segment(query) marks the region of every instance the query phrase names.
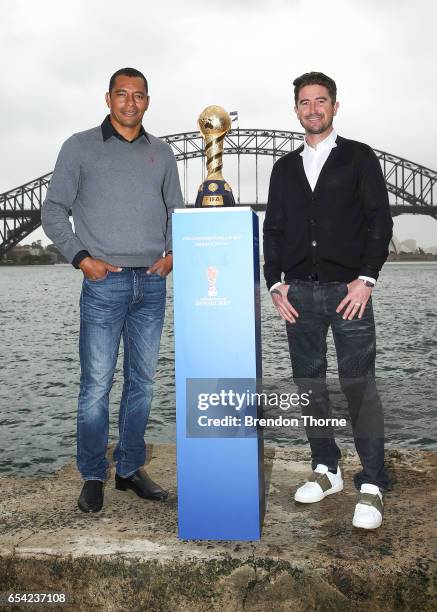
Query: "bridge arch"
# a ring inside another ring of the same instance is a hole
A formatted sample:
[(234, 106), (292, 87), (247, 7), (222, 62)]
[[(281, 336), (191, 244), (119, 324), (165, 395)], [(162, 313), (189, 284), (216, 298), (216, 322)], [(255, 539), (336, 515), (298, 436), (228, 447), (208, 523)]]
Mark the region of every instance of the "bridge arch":
[[(396, 197), (396, 204), (391, 205), (392, 216), (403, 213), (429, 214), (437, 219), (437, 209), (434, 204), (435, 200), (435, 189), (437, 181), (437, 172), (413, 162), (383, 151), (373, 149), (380, 162), (388, 191)], [(225, 138), (224, 155), (242, 155), (269, 156), (273, 157), (273, 161), (285, 154), (296, 149), (302, 145), (304, 134), (299, 132), (275, 130), (251, 129), (237, 129), (229, 132)], [(203, 157), (203, 141), (199, 132), (188, 132), (160, 137), (172, 147), (177, 160), (186, 164), (188, 160)]]
[[(397, 199), (391, 206), (392, 216), (404, 213), (425, 214), (437, 219), (437, 210), (435, 194), (437, 179), (437, 172), (428, 168), (386, 152), (374, 149), (382, 167), (388, 191)], [(0, 195), (0, 257), (41, 225), (41, 208), (52, 174), (48, 173)], [(255, 155), (255, 181), (256, 189), (255, 202), (246, 203), (258, 210), (265, 210), (265, 203), (258, 202), (258, 156), (270, 156), (274, 160), (302, 145), (304, 134), (299, 132), (263, 129), (234, 129), (226, 135), (224, 146), (224, 154), (238, 156), (238, 185), (232, 185), (238, 203), (240, 199), (240, 159), (242, 155)], [(204, 157), (203, 140), (199, 132), (184, 132), (160, 137), (170, 145), (180, 166), (180, 175), (186, 203), (190, 200), (187, 189), (187, 172), (189, 160)], [(194, 193), (189, 195), (194, 198)]]

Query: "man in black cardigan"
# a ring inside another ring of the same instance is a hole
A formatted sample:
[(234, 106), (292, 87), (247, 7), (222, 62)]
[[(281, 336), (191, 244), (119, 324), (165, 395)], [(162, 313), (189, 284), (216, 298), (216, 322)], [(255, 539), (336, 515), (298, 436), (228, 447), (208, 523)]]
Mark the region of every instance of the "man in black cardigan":
[(279, 159), (273, 167), (264, 226), (264, 274), (273, 302), (281, 317), (285, 320), (294, 378), (301, 392), (310, 392), (311, 401), (303, 414), (311, 450), (313, 475), (296, 491), (295, 500), (302, 503), (313, 503), (343, 489), (343, 482), (338, 462), (341, 456), (330, 422), (331, 412), (326, 384), (326, 337), (330, 326), (336, 347), (340, 384), (347, 398), (355, 444), (363, 469), (354, 479), (359, 495), (353, 518), (353, 526), (369, 529), (380, 527), (383, 511), (383, 492), (390, 484), (384, 464), (383, 414), (374, 379), (376, 347), (371, 295), (380, 270), (386, 260), (393, 227), (384, 177), (378, 160), (370, 146), (337, 136), (332, 125), (338, 106), (335, 81), (321, 73), (311, 72), (294, 80), (295, 112), (306, 133), (303, 146)]

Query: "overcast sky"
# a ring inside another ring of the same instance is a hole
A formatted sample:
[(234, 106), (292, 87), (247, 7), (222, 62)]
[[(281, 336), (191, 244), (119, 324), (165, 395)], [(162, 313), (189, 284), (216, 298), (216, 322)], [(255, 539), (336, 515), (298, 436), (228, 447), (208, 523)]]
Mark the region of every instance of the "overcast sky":
[[(69, 135), (101, 123), (106, 111), (104, 96), (110, 74), (122, 66), (133, 66), (146, 73), (152, 102), (144, 120), (145, 128), (156, 136), (198, 129), (195, 122), (202, 108), (212, 103), (240, 113), (239, 127), (302, 130), (292, 111), (292, 79), (309, 70), (324, 71), (336, 80), (340, 107), (335, 125), (338, 133), (437, 170), (437, 124), (436, 117), (437, 83), (435, 66), (437, 45), (435, 31), (437, 4), (434, 0), (287, 0), (218, 0), (214, 3), (197, 0), (147, 2), (135, 0), (124, 2), (109, 0), (32, 0), (8, 2), (0, 0), (2, 23), (0, 64), (3, 83), (0, 99), (1, 137), (0, 192), (5, 191), (52, 170), (61, 144)], [(396, 220), (395, 231), (400, 239), (412, 237), (424, 246), (437, 245), (437, 222), (428, 217), (404, 216)], [(37, 230), (30, 239), (43, 238), (43, 230)], [(268, 183), (269, 169), (264, 165), (264, 184)]]

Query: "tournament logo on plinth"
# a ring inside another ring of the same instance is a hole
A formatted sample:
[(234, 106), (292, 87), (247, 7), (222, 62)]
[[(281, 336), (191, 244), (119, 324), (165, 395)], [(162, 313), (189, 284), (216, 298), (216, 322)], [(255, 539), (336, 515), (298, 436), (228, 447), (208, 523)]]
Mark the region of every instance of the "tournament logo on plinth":
[(207, 290), (207, 296), (201, 297), (195, 300), (195, 306), (206, 307), (228, 306), (232, 303), (228, 297), (219, 295), (217, 288), (217, 281), (219, 273), (219, 269), (214, 266), (209, 266), (206, 268)]
[(218, 295), (217, 288), (217, 282), (218, 270), (216, 267), (210, 266), (207, 268), (208, 290), (208, 296), (211, 297), (215, 297)]

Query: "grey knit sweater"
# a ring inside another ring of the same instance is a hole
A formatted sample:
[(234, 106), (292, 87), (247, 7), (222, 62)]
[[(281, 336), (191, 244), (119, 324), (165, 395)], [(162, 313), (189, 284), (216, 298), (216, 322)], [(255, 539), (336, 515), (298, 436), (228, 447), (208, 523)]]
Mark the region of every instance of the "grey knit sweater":
[[(62, 146), (42, 209), (42, 225), (45, 232), (70, 263), (80, 251), (85, 250), (95, 257), (117, 266), (126, 267), (149, 266), (171, 248), (171, 215), (175, 208), (183, 207), (183, 203), (176, 161), (170, 146), (152, 135), (143, 136), (130, 143), (114, 137), (104, 140), (100, 126), (71, 136)], [(69, 219), (70, 208), (73, 216), (74, 231)]]

